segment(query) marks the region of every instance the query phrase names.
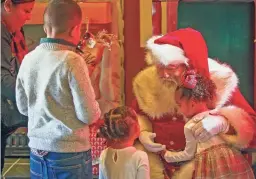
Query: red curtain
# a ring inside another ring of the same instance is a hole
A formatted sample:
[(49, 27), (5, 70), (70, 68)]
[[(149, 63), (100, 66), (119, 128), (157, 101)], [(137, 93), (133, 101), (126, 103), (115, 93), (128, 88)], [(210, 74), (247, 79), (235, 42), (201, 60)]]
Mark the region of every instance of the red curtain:
[(178, 8), (178, 4), (179, 0), (171, 0), (167, 1), (167, 32), (169, 32), (173, 31), (177, 29), (177, 22)]
[(176, 30), (177, 26), (177, 17), (178, 1), (180, 0), (167, 0), (167, 22), (162, 22), (162, 12), (161, 1), (157, 0), (153, 0), (152, 15), (153, 33), (153, 35), (159, 35), (162, 33), (161, 24), (163, 23), (167, 23), (167, 32), (170, 32)]
[(161, 26), (162, 21), (161, 14), (162, 16), (161, 2), (159, 1), (153, 1), (152, 6), (153, 4), (152, 11), (152, 17), (153, 31), (153, 35), (160, 35), (162, 31)]

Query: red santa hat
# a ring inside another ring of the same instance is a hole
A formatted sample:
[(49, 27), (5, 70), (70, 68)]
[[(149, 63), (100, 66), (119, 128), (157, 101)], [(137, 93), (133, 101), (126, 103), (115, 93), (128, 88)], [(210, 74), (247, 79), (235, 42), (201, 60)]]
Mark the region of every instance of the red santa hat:
[(206, 43), (201, 33), (191, 28), (183, 28), (185, 29), (180, 29), (159, 37), (153, 37), (147, 41), (147, 49), (151, 51), (152, 55), (154, 56), (153, 63), (158, 63), (166, 66), (169, 65), (186, 64), (191, 68), (197, 70), (201, 75), (209, 77), (208, 56), (208, 51)]

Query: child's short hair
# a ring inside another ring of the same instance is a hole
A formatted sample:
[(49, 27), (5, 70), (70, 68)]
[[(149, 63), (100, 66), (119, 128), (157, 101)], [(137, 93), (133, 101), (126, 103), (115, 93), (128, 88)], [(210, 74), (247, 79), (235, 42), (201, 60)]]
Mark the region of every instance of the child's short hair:
[(47, 27), (54, 29), (57, 33), (61, 33), (65, 32), (71, 28), (76, 26), (80, 24), (82, 20), (82, 12), (80, 7), (75, 1), (71, 0), (53, 0), (51, 1), (50, 1), (44, 12), (44, 25)]
[(129, 136), (130, 127), (135, 127), (131, 124), (135, 123), (138, 124), (137, 115), (135, 111), (129, 107), (123, 106), (124, 107), (119, 107), (112, 109), (107, 113), (104, 116), (104, 125), (102, 125), (99, 129), (99, 135), (107, 139), (112, 140), (119, 139), (123, 139)]
[(183, 98), (184, 97), (188, 99), (192, 99), (197, 102), (209, 102), (210, 100), (214, 100), (214, 98), (216, 95), (216, 86), (212, 80), (206, 77), (204, 77), (200, 75), (196, 75), (197, 82), (195, 87), (193, 89), (187, 88), (183, 86), (177, 87), (177, 90), (181, 90), (181, 97), (179, 98)]

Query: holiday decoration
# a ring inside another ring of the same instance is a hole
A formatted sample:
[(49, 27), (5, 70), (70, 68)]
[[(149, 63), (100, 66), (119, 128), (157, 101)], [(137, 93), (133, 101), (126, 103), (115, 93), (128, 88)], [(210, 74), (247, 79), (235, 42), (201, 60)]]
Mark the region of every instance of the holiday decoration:
[[(97, 102), (98, 100), (103, 115), (108, 109), (106, 108), (112, 108), (105, 104), (108, 99), (102, 98), (103, 95), (100, 89), (101, 78), (102, 79), (109, 75), (109, 70), (106, 69), (110, 68), (103, 65), (110, 64), (112, 50), (112, 46), (118, 44), (118, 39), (116, 35), (109, 33), (105, 29), (98, 31), (95, 36), (90, 30), (90, 22), (88, 18), (86, 18), (85, 23), (86, 26), (85, 31), (77, 47), (78, 52), (84, 59), (87, 64), (92, 85), (94, 89)], [(97, 175), (99, 171), (98, 170), (99, 158), (102, 150), (106, 149), (105, 140), (102, 138), (96, 138), (97, 131), (97, 127), (94, 125), (90, 125), (90, 140), (92, 148), (93, 172), (94, 175)], [(111, 84), (112, 79), (106, 78), (107, 84)], [(110, 95), (106, 91), (105, 95)], [(104, 89), (112, 87), (107, 86)]]

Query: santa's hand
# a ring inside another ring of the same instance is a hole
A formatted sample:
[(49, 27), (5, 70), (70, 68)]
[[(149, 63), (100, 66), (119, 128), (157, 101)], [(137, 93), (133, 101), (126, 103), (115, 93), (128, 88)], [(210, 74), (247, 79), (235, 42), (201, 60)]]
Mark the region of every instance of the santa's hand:
[(210, 116), (206, 116), (206, 117), (202, 119), (199, 118), (193, 119), (196, 123), (197, 122), (191, 129), (197, 141), (204, 142), (208, 140), (213, 136), (222, 132), (226, 132), (228, 129), (229, 125), (225, 118), (221, 116), (215, 115), (217, 116)]
[(166, 146), (158, 143), (154, 143), (154, 139), (156, 136), (156, 134), (154, 133), (149, 132), (145, 131), (144, 131), (140, 133), (139, 139), (140, 141), (147, 150), (151, 152), (158, 152), (166, 149)]

